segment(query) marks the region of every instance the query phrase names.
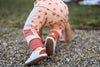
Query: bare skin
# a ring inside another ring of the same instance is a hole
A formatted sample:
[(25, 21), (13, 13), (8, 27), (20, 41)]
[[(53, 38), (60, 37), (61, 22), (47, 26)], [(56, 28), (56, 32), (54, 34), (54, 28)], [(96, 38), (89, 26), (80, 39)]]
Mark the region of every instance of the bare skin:
[[(70, 25), (71, 24), (67, 23), (65, 29), (65, 39), (61, 39), (58, 41), (65, 42), (66, 42), (66, 43), (70, 41), (71, 35), (71, 30)], [(46, 41), (42, 38), (42, 27), (39, 32), (39, 36), (41, 37), (41, 41), (44, 42)]]
[(70, 41), (71, 37), (71, 30), (70, 25), (71, 24), (67, 23), (65, 29), (65, 39), (60, 39), (61, 42), (66, 42), (66, 43)]
[(40, 37), (42, 42), (44, 42), (44, 41), (42, 37), (42, 29), (41, 27), (39, 32), (40, 33), (38, 33)]
[[(71, 37), (71, 30), (70, 25), (71, 24), (67, 23), (65, 29), (65, 39), (60, 39), (59, 41), (68, 43), (70, 41)], [(39, 34), (40, 38), (41, 36), (41, 41), (44, 42), (46, 41), (43, 39), (42, 38), (42, 29), (41, 27)], [(39, 50), (43, 47), (39, 47), (34, 50)]]
[(37, 51), (43, 48), (41, 47), (36, 48), (34, 51)]

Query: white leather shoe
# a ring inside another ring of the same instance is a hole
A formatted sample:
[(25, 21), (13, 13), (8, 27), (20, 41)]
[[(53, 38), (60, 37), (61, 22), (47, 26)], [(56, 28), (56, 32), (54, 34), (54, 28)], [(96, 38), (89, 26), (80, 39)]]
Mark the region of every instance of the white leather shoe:
[(32, 53), (25, 63), (25, 65), (31, 65), (36, 64), (43, 59), (47, 57), (47, 54), (45, 48), (43, 48), (37, 51), (33, 51)]
[(55, 39), (53, 32), (51, 35), (47, 36), (44, 46), (46, 49), (46, 53), (47, 51), (48, 56), (53, 55), (55, 53), (56, 41), (56, 37)]

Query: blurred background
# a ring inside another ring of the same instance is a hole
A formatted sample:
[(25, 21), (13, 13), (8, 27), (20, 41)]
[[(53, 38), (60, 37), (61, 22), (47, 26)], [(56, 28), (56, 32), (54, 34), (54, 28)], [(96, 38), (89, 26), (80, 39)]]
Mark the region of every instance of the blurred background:
[[(62, 0), (68, 5), (69, 9), (69, 16), (70, 22), (72, 29), (100, 29), (100, 0)], [(29, 14), (33, 7), (33, 4), (34, 0), (0, 0), (0, 27), (8, 27), (19, 28), (23, 28), (25, 22)]]
[[(62, 0), (68, 5), (69, 9), (69, 19), (72, 31), (71, 41), (68, 43), (57, 42), (56, 52), (57, 52), (54, 57), (48, 58), (41, 62), (40, 61), (40, 65), (34, 66), (32, 67), (100, 67), (100, 0)], [(28, 16), (34, 6), (34, 4), (33, 4), (35, 0), (0, 0), (0, 67), (27, 67), (23, 65), (25, 64), (24, 63), (31, 53), (32, 52), (29, 46), (28, 46), (23, 34), (23, 27)], [(47, 34), (49, 31), (47, 27), (44, 27), (43, 33), (44, 37), (44, 39), (47, 35)], [(17, 66), (18, 65), (20, 66)]]

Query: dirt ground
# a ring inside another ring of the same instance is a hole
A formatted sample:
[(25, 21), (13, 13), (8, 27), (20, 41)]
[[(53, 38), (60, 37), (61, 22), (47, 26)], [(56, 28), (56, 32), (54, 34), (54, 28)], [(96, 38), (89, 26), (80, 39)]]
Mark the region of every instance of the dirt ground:
[[(54, 55), (43, 60), (36, 65), (32, 65), (31, 67), (100, 67), (100, 30), (96, 31), (97, 30), (72, 30), (71, 42), (70, 40), (70, 42), (66, 44), (67, 43), (59, 42), (58, 40), (56, 48), (56, 53)], [(3, 28), (5, 29), (0, 29), (0, 32), (2, 32), (4, 33), (0, 35), (0, 67), (25, 67), (24, 63), (28, 57), (29, 57), (32, 51), (31, 50), (29, 46), (28, 46), (23, 34), (22, 29), (15, 29), (10, 30), (7, 34), (7, 29)], [(47, 34), (47, 31), (43, 31), (44, 35), (44, 38)], [(13, 30), (15, 31), (13, 32), (12, 30)]]

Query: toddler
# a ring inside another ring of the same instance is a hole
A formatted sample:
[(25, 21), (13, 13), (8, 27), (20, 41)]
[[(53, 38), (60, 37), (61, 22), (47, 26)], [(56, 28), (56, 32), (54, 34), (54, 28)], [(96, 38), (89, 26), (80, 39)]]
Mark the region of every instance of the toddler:
[[(56, 41), (59, 40), (59, 39), (62, 35), (64, 31), (65, 28), (65, 39), (60, 39), (60, 41), (63, 41), (68, 42), (70, 39), (71, 35), (71, 31), (68, 18), (68, 8), (66, 4), (64, 4), (64, 2), (60, 0), (38, 0), (36, 1), (35, 1), (33, 10), (31, 12), (27, 19), (25, 24), (24, 26), (24, 30), (23, 30), (25, 38), (26, 38), (27, 42), (31, 48), (33, 52), (32, 53), (29, 58), (25, 63), (25, 65), (29, 65), (36, 64), (41, 60), (47, 57), (48, 56), (53, 55), (55, 52)], [(43, 46), (42, 41), (43, 41), (42, 36), (42, 28), (45, 26), (50, 26), (50, 31), (48, 35), (45, 40), (45, 44)]]

